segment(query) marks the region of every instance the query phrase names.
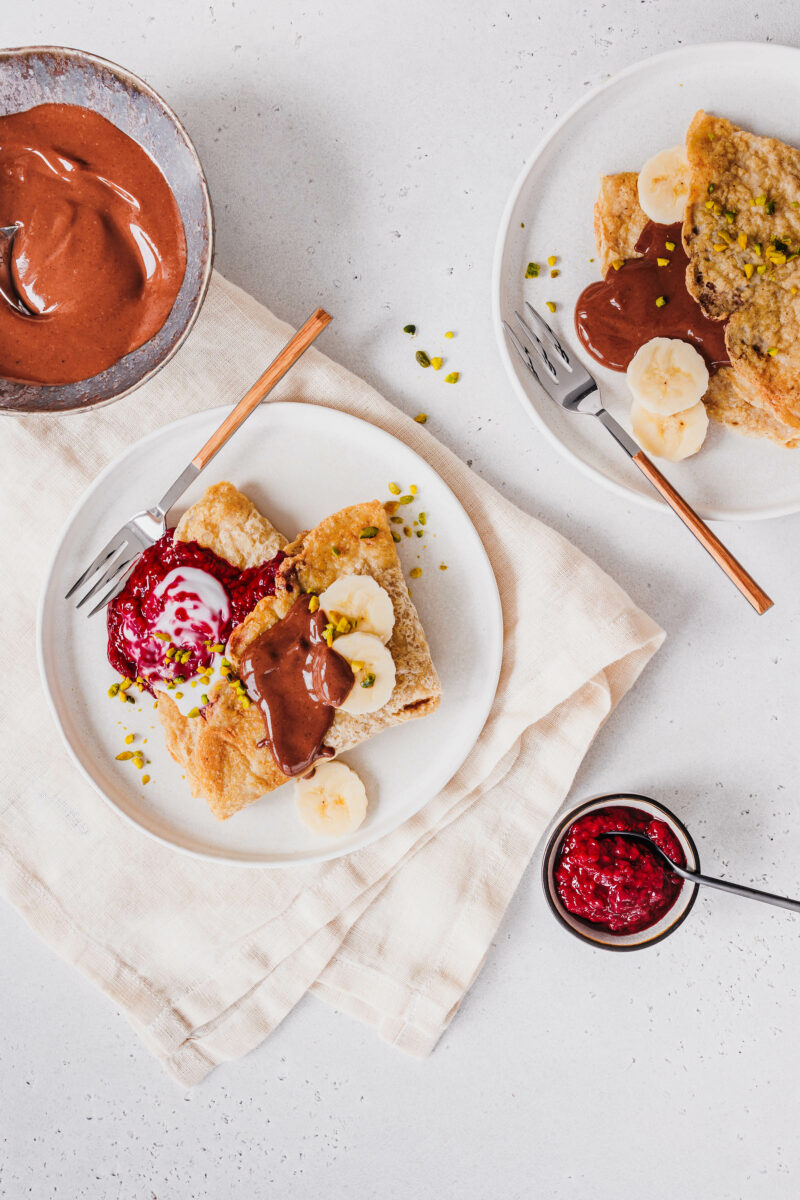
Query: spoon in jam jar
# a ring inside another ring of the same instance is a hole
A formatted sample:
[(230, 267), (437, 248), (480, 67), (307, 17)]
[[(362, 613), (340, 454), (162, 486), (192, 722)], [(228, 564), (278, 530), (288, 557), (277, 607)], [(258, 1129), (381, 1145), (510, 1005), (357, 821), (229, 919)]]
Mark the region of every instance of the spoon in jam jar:
[(749, 887), (718, 878), (707, 876), (677, 865), (669, 857), (647, 834), (626, 830), (618, 830), (599, 833), (595, 835), (598, 840), (619, 837), (643, 843), (673, 872), (686, 881), (707, 886), (766, 903), (796, 912), (800, 912), (800, 901), (776, 895), (762, 890)]
[(26, 316), (36, 316), (27, 306), (22, 299), (14, 283), (11, 266), (12, 260), (13, 243), (20, 226), (15, 224), (10, 226), (0, 227), (0, 293), (5, 301), (22, 314)]

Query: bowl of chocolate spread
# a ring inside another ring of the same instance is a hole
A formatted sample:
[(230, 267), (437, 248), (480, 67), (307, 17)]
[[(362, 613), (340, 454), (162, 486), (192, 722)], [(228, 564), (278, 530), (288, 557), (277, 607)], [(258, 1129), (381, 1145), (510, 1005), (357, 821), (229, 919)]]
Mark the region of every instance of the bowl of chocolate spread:
[(0, 410), (23, 412), (64, 412), (105, 404), (126, 395), (158, 371), (176, 351), (195, 322), (208, 287), (213, 262), (213, 217), (206, 179), (194, 146), (177, 116), (147, 83), (118, 65), (85, 52), (62, 47), (30, 47), (0, 51), (0, 227), (16, 231), (0, 243), (4, 269), (0, 274)]

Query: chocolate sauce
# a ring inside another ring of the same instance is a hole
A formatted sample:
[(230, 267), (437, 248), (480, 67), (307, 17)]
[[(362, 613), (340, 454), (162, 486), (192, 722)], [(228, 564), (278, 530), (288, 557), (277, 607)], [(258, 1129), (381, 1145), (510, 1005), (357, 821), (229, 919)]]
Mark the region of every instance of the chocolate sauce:
[[(681, 223), (667, 226), (648, 222), (634, 247), (642, 257), (629, 259), (618, 269), (610, 266), (604, 280), (589, 285), (582, 293), (575, 308), (575, 324), (578, 337), (588, 352), (601, 364), (614, 370), (624, 371), (639, 348), (653, 337), (677, 338), (692, 343), (703, 356), (710, 371), (730, 362), (724, 339), (725, 322), (709, 320), (686, 288), (687, 257), (681, 242)], [(668, 266), (658, 266), (657, 259), (668, 260)], [(661, 296), (666, 301), (662, 306), (656, 303)], [(668, 242), (674, 245), (673, 251), (666, 248)]]
[(154, 336), (165, 322), (181, 287), (186, 267), (186, 242), (180, 212), (171, 188), (158, 167), (141, 146), (98, 113), (76, 105), (48, 104), (0, 117), (0, 226), (19, 226), (12, 245), (11, 279), (29, 314), (24, 314), (0, 296), (0, 378), (53, 385), (80, 381), (101, 372)]
[(303, 774), (318, 758), (325, 755), (324, 740), (332, 723), (335, 709), (342, 704), (353, 687), (354, 675), (348, 662), (325, 643), (323, 633), (328, 617), (319, 609), (313, 613), (309, 609), (310, 596), (303, 594), (298, 597), (287, 615), (262, 634), (247, 648), (240, 662), (240, 675), (251, 698), (257, 703), (265, 721), (266, 735), (265, 742), (282, 772), (289, 777)]

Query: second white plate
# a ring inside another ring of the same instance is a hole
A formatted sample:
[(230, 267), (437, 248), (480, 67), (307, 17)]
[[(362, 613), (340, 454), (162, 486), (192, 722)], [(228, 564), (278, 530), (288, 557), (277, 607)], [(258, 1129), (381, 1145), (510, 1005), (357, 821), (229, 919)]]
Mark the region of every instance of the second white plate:
[[(529, 160), (513, 191), (500, 228), (494, 265), (493, 300), (496, 330), (502, 356), (517, 393), (540, 430), (584, 472), (619, 493), (666, 511), (660, 500), (596, 420), (564, 412), (540, 392), (508, 344), (500, 322), (505, 318), (514, 326), (514, 311), (527, 299), (541, 309), (547, 299), (558, 305), (552, 324), (575, 348), (574, 305), (583, 287), (600, 276), (593, 236), (592, 215), (600, 174), (637, 169), (657, 151), (682, 142), (693, 114), (702, 107), (752, 131), (797, 144), (796, 114), (800, 106), (800, 50), (776, 45), (746, 43), (690, 46), (643, 61), (606, 81), (565, 114)], [(684, 462), (663, 464), (670, 479), (706, 519), (753, 520), (800, 512), (800, 450), (787, 450), (768, 441), (743, 437), (712, 422), (702, 452)], [(581, 357), (598, 381), (605, 406), (626, 426), (630, 402), (624, 375), (602, 369), (581, 352)], [(545, 268), (536, 280), (524, 279), (526, 264), (532, 260), (544, 264), (552, 254), (558, 255), (560, 275), (552, 280)]]
[[(350, 852), (395, 829), (437, 793), (461, 765), (481, 731), (494, 696), (502, 658), (502, 613), (494, 574), (481, 541), (458, 500), (428, 464), (404, 444), (370, 424), (333, 410), (309, 404), (273, 403), (262, 405), (170, 514), (171, 523), (215, 481), (229, 478), (289, 537), (346, 505), (373, 498), (390, 499), (387, 481), (418, 485), (418, 502), (404, 513), (427, 512), (426, 536), (403, 539), (399, 549), (406, 577), (413, 567), (422, 567), (422, 577), (409, 581), (443, 686), (442, 704), (432, 716), (385, 731), (344, 756), (364, 780), (371, 803), (366, 822), (351, 837), (333, 841), (317, 838), (302, 825), (295, 809), (291, 785), (287, 785), (220, 824), (202, 800), (193, 799), (181, 771), (168, 754), (150, 696), (136, 694), (136, 705), (122, 705), (106, 695), (115, 675), (107, 661), (104, 616), (89, 619), (62, 597), (107, 538), (134, 512), (166, 490), (192, 452), (218, 427), (225, 410), (216, 408), (178, 421), (135, 443), (93, 483), (70, 518), (53, 560), (39, 609), (39, 663), (50, 703), (73, 759), (91, 784), (125, 817), (161, 841), (198, 856), (247, 865), (272, 866), (324, 860)], [(145, 738), (151, 781), (146, 787), (132, 764), (114, 761), (128, 731)]]

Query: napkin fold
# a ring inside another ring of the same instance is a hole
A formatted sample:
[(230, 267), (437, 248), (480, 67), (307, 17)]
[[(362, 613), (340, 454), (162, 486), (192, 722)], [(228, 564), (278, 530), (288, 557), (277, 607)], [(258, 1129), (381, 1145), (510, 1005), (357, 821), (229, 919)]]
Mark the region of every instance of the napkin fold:
[(550, 818), (561, 803), (594, 736), (663, 640), (663, 633), (605, 573), (556, 533), (512, 505), (432, 437), (364, 383), (312, 347), (271, 396), (341, 409), (379, 425), (420, 453), (461, 499), (487, 549), (500, 587), (505, 626), (503, 667), (497, 694), (482, 735), (462, 767), (438, 796), (392, 834), (353, 854), (326, 864), (264, 870), (202, 862), (158, 844), (116, 815), (73, 768), (49, 715), (35, 665), (35, 603), (65, 516), (100, 469), (134, 440), (188, 412), (238, 400), (292, 331), (252, 298), (216, 274), (196, 327), (176, 358), (136, 393), (107, 408), (81, 414), (5, 418), (0, 553), (3, 557), (4, 712), (0, 737), (0, 888), (42, 938), (111, 997), (178, 1083), (191, 1087), (219, 1063), (243, 1055), (264, 1039), (309, 989), (332, 1006), (374, 1026), (382, 1038), (416, 1056), (432, 1050), (482, 965), (496, 928)]

